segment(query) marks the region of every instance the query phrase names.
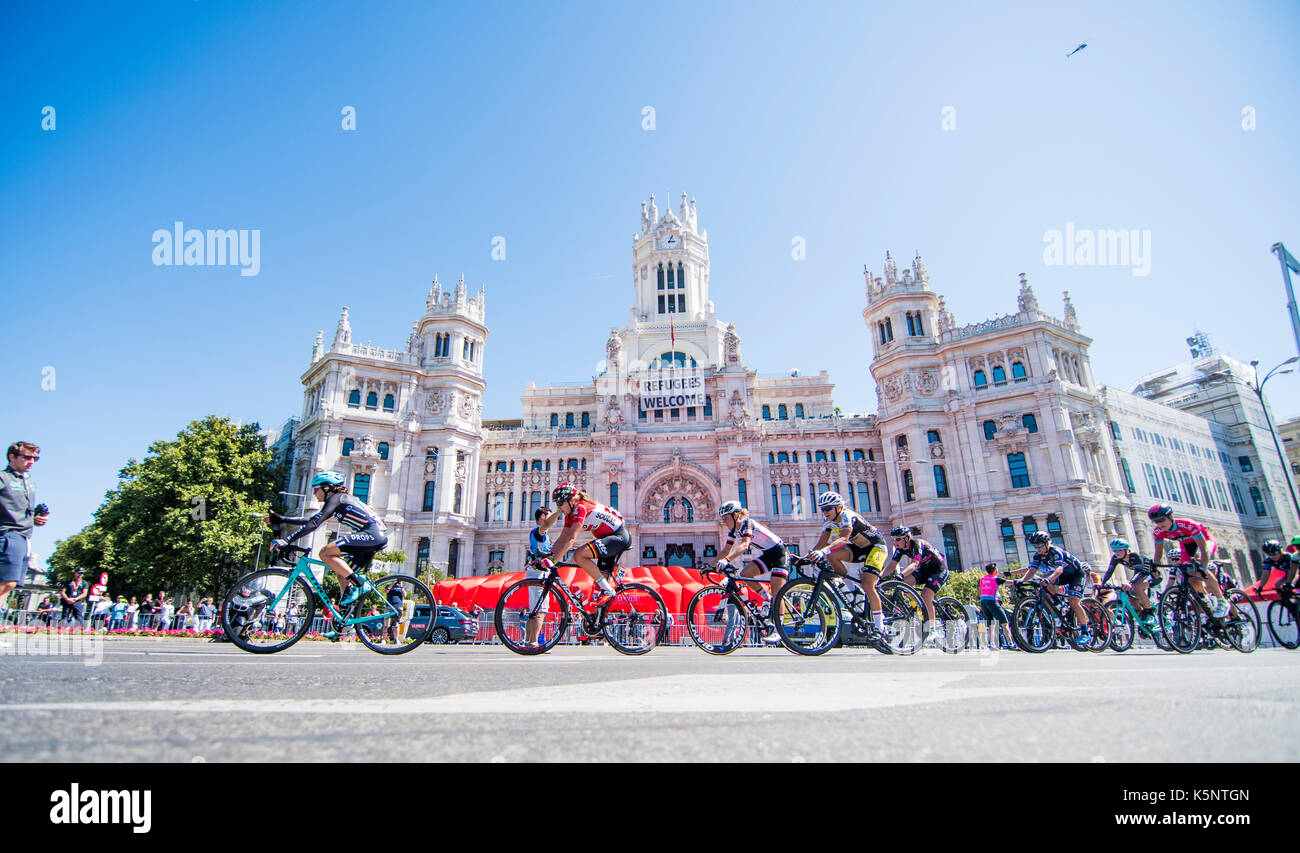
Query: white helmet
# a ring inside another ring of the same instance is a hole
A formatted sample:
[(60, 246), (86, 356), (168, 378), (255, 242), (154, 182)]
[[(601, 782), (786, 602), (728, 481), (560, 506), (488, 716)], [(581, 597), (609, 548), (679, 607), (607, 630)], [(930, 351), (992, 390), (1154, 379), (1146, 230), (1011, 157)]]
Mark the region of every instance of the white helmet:
[(817, 507), (819, 511), (830, 508), (841, 507), (845, 503), (842, 497), (839, 493), (832, 491), (827, 491), (818, 497), (817, 502)]
[(742, 508), (739, 502), (735, 501), (726, 501), (719, 509), (719, 517), (724, 517), (733, 513), (739, 512)]

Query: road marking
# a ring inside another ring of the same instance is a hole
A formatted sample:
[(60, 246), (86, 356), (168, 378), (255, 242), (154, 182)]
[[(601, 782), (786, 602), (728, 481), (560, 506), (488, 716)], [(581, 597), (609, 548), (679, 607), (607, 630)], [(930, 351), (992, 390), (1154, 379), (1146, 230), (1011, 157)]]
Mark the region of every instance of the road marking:
[(267, 700), (174, 700), (16, 704), (0, 705), (2, 711), (91, 711), (95, 712), (329, 714), (454, 714), (477, 713), (516, 714), (585, 712), (590, 713), (811, 713), (883, 708), (923, 703), (1011, 696), (1041, 696), (1087, 689), (1074, 684), (1055, 687), (1027, 686), (953, 687), (951, 683), (971, 678), (965, 673), (857, 674), (807, 673), (799, 677), (796, 691), (789, 675), (682, 675), (469, 693), (411, 699)]

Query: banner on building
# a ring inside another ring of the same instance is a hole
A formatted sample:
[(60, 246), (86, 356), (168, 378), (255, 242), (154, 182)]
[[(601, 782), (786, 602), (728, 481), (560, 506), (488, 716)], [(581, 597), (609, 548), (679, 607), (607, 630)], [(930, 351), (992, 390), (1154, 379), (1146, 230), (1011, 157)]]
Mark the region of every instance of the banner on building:
[(703, 407), (705, 402), (705, 385), (703, 376), (697, 371), (686, 369), (669, 369), (648, 372), (640, 378), (641, 410), (648, 411), (696, 406)]

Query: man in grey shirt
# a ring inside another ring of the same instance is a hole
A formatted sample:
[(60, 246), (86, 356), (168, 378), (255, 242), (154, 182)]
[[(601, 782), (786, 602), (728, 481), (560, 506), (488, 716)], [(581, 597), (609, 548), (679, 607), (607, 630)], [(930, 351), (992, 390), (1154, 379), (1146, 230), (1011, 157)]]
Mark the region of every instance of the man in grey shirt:
[(39, 447), (31, 443), (19, 441), (10, 445), (7, 454), (8, 464), (0, 474), (0, 611), (6, 607), (9, 593), (25, 579), (29, 549), (28, 542), (34, 526), (44, 526), (48, 517), (48, 509), (42, 504), (37, 504), (35, 486), (28, 473), (33, 464), (39, 457)]

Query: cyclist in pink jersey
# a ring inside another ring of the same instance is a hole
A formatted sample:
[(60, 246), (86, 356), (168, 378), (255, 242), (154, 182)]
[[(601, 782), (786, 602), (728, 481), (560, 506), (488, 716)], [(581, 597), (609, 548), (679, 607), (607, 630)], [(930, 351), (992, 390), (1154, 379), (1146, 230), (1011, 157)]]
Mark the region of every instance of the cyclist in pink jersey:
[(616, 594), (607, 576), (616, 568), (618, 559), (631, 545), (631, 538), (621, 515), (618, 511), (592, 500), (590, 496), (566, 481), (558, 485), (551, 494), (557, 511), (564, 517), (564, 528), (553, 547), (552, 554), (563, 555), (570, 549), (579, 531), (590, 531), (593, 540), (574, 552), (574, 560), (596, 584), (590, 606), (597, 607)]
[(1174, 518), (1172, 506), (1156, 504), (1149, 509), (1148, 516), (1155, 525), (1153, 536), (1154, 552), (1159, 554), (1161, 542), (1168, 540), (1177, 541), (1180, 548), (1180, 567), (1187, 575), (1191, 586), (1199, 593), (1205, 594), (1207, 586), (1213, 594), (1213, 615), (1217, 618), (1222, 618), (1230, 612), (1231, 608), (1225, 597), (1215, 572), (1206, 570), (1217, 549), (1217, 545), (1208, 530), (1203, 526), (1190, 520)]

